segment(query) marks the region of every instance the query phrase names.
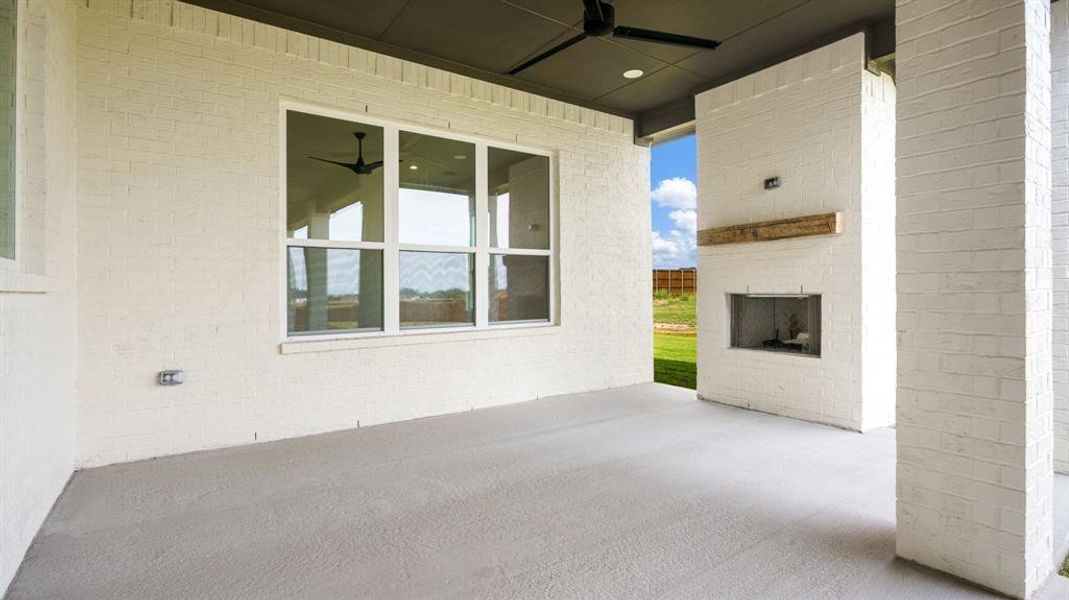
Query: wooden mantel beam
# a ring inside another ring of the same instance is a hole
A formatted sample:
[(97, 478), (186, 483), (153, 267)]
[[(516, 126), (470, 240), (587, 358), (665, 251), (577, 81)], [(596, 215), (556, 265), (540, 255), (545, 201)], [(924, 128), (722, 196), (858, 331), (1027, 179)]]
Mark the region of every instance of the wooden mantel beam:
[(705, 229), (698, 232), (697, 240), (698, 246), (709, 246), (774, 240), (801, 237), (840, 234), (843, 230), (843, 212), (830, 213), (815, 215)]

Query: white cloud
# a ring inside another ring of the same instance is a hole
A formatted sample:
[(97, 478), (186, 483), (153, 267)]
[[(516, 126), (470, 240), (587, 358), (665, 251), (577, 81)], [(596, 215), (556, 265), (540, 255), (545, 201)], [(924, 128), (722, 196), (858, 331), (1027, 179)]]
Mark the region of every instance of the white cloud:
[(682, 231), (692, 237), (696, 237), (697, 225), (696, 214), (696, 210), (676, 210), (669, 213), (669, 218), (673, 221), (675, 228)]
[(697, 192), (694, 182), (685, 178), (677, 177), (660, 181), (656, 189), (651, 192), (652, 199), (658, 206), (676, 209), (667, 214), (674, 227), (666, 233), (652, 231), (652, 246), (654, 266), (658, 268), (668, 268), (691, 267), (696, 265), (696, 240), (697, 220), (695, 208)]
[(696, 205), (697, 192), (695, 183), (685, 178), (678, 177), (674, 178), (661, 180), (655, 190), (651, 194), (652, 199), (660, 206), (681, 209), (694, 209)]
[(696, 265), (696, 240), (693, 234), (689, 234), (679, 229), (673, 229), (665, 237), (657, 230), (652, 230), (652, 245), (653, 263), (655, 268), (671, 268), (690, 267)]

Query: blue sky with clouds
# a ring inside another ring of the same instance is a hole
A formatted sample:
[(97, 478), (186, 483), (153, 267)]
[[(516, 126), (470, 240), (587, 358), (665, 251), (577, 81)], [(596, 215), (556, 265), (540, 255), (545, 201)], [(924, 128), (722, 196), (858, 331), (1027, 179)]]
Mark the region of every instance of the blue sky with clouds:
[(675, 268), (696, 266), (696, 149), (695, 136), (691, 134), (653, 147), (651, 165), (651, 194), (653, 250), (654, 268)]

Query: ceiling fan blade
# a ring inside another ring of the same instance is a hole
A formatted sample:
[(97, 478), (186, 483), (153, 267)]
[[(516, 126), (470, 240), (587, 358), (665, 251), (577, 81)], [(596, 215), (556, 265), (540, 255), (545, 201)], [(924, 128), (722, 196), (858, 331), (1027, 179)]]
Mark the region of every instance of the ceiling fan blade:
[(681, 46), (714, 49), (720, 45), (719, 41), (670, 33), (633, 27), (617, 26), (612, 33), (614, 37)]
[(354, 165), (350, 163), (343, 162), (326, 159), (312, 156), (308, 156), (307, 158), (331, 164), (343, 167), (347, 169), (352, 169)]
[(605, 19), (600, 0), (583, 0), (584, 12), (587, 17), (592, 20), (602, 21)]
[(510, 75), (515, 75), (532, 66), (556, 54), (581, 41), (587, 37), (586, 33), (581, 33), (559, 44), (512, 68), (508, 73)]
[(367, 163), (362, 167), (369, 173), (383, 166), (384, 162), (381, 160)]

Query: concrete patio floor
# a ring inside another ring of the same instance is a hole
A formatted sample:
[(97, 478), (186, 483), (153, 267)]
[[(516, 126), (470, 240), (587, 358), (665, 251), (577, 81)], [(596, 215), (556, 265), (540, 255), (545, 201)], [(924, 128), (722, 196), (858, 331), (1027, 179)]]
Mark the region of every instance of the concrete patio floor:
[[(76, 473), (45, 524), (8, 594), (11, 599), (157, 598), (612, 598), (984, 598), (997, 596), (894, 558), (894, 433), (887, 429), (864, 435), (694, 400), (691, 390), (648, 384), (364, 429), (87, 470)], [(1069, 477), (1056, 478), (1058, 542), (1069, 534)], [(1065, 599), (1069, 580), (1053, 578), (1040, 597)]]

